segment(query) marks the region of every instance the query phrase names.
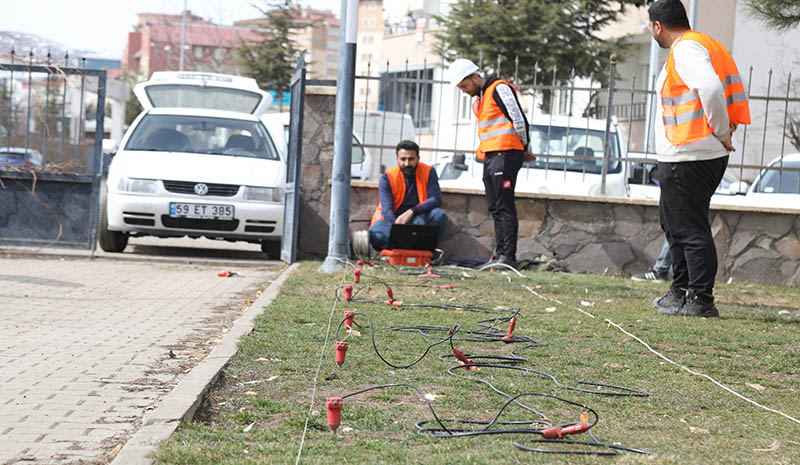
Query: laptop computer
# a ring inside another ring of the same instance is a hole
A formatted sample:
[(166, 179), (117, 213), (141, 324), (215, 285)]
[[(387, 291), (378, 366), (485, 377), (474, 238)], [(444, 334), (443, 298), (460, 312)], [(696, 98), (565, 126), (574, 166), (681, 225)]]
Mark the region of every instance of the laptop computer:
[(433, 252), (438, 244), (439, 227), (437, 226), (402, 224), (393, 224), (391, 228), (389, 239), (386, 249), (426, 250)]

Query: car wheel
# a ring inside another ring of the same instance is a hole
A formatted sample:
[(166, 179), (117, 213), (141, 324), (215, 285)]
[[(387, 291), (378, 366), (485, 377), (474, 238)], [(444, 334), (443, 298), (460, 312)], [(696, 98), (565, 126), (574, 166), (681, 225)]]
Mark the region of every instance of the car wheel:
[(108, 229), (107, 210), (105, 195), (101, 192), (101, 199), (99, 208), (98, 241), (101, 249), (106, 252), (118, 253), (123, 252), (128, 242), (128, 235), (124, 233), (116, 231), (111, 231)]
[(280, 259), (281, 253), (281, 241), (264, 241), (260, 243), (262, 252), (266, 253), (267, 257), (272, 260), (276, 260)]

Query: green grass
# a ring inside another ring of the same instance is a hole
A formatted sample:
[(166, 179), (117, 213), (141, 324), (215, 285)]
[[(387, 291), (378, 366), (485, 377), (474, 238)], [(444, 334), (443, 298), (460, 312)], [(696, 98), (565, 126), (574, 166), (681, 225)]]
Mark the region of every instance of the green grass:
[[(333, 361), (333, 334), (345, 309), (368, 313), (377, 329), (376, 341), (383, 356), (399, 366), (411, 363), (432, 341), (414, 333), (382, 331), (389, 326), (442, 325), (475, 328), (477, 322), (491, 317), (481, 313), (409, 307), (399, 310), (382, 304), (338, 303), (318, 383), (314, 415), (308, 415), (315, 374), (335, 291), (343, 276), (318, 273), (319, 262), (303, 264), (284, 285), (282, 292), (259, 318), (193, 422), (181, 425), (177, 433), (158, 449), (155, 459), (159, 464), (294, 464), (307, 417), (309, 421), (300, 463), (403, 464), (569, 463), (664, 464), (704, 463), (737, 464), (800, 464), (800, 424), (752, 405), (708, 381), (667, 363), (605, 320), (612, 320), (673, 361), (709, 376), (752, 400), (798, 418), (800, 409), (800, 290), (744, 284), (718, 285), (716, 293), (721, 319), (704, 319), (657, 316), (650, 302), (666, 290), (666, 284), (636, 283), (624, 278), (528, 272), (524, 279), (501, 273), (470, 273), (480, 279), (437, 280), (456, 284), (455, 290), (394, 286), (395, 296), (404, 301), (518, 307), (525, 313), (514, 332), (548, 344), (523, 350), (521, 344), (456, 342), (457, 347), (471, 354), (508, 354), (511, 350), (530, 359), (524, 366), (552, 374), (561, 384), (575, 386), (579, 380), (621, 385), (649, 392), (650, 397), (606, 397), (567, 390), (542, 379), (507, 370), (456, 371), (488, 380), (511, 395), (532, 391), (555, 395), (594, 408), (600, 420), (593, 430), (599, 440), (652, 451), (654, 456), (627, 453), (613, 457), (542, 454), (517, 450), (512, 441), (526, 442), (537, 435), (502, 435), (439, 439), (417, 435), (415, 423), (433, 418), (416, 390), (396, 387), (345, 398), (339, 434), (332, 434), (326, 424), (325, 399), (381, 384), (407, 383), (439, 396), (432, 402), (440, 418), (490, 420), (507, 400), (480, 383), (451, 376), (438, 356), (450, 353), (447, 343), (435, 347), (425, 359), (410, 369), (393, 369), (379, 360), (371, 345), (367, 320), (356, 316), (362, 336), (350, 337), (345, 365), (337, 367)], [(521, 399), (557, 423), (577, 422), (580, 410), (540, 396)], [(367, 271), (371, 279), (410, 283), (419, 280), (387, 271)], [(502, 420), (539, 418), (517, 407), (508, 408)], [(358, 294), (382, 300), (387, 297), (379, 284), (371, 291)], [(523, 286), (551, 299), (542, 301)], [(594, 314), (593, 319), (575, 308)], [(761, 391), (744, 383), (763, 386)]]

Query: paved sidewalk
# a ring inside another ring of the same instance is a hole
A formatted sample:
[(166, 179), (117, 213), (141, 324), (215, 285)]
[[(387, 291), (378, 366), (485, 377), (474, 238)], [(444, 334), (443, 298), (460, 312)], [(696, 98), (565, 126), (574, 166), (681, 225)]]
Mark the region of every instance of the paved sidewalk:
[(154, 409), (179, 381), (214, 348), (232, 323), (283, 268), (283, 264), (255, 263), (232, 269), (242, 276), (219, 278), (220, 264), (184, 264), (164, 261), (91, 259), (79, 257), (40, 256), (23, 258), (0, 256), (0, 464), (26, 464), (107, 463), (138, 429), (146, 413)]

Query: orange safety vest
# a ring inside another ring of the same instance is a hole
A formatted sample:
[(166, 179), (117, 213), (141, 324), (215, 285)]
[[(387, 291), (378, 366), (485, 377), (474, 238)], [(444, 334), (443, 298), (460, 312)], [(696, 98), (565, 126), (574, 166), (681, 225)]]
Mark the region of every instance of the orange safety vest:
[[(706, 117), (698, 94), (688, 88), (676, 72), (673, 54), (674, 45), (666, 61), (666, 79), (661, 91), (661, 97), (666, 138), (674, 145), (683, 145), (700, 139), (713, 133)], [(750, 124), (750, 115), (746, 92), (734, 60), (722, 44), (709, 36), (695, 31), (689, 30), (676, 41), (691, 40), (698, 42), (708, 51), (712, 65), (723, 86), (727, 103), (727, 110), (730, 122), (736, 124)]]
[[(385, 172), (389, 180), (394, 202), (394, 212), (400, 207), (406, 194), (405, 178), (399, 166), (396, 166)], [(427, 191), (427, 186), (432, 166), (419, 162), (415, 174), (418, 199), (418, 205), (424, 202), (428, 198)], [(376, 209), (371, 219), (370, 226), (375, 222), (384, 218), (381, 205), (379, 201)]]
[(510, 150), (521, 150), (525, 149), (511, 121), (505, 115), (497, 104), (493, 96), (496, 86), (501, 83), (509, 85), (516, 94), (516, 89), (505, 80), (498, 79), (491, 83), (482, 95), (473, 102), (472, 109), (478, 121), (478, 128), (479, 146), (475, 153), (478, 160), (484, 160), (486, 152)]

